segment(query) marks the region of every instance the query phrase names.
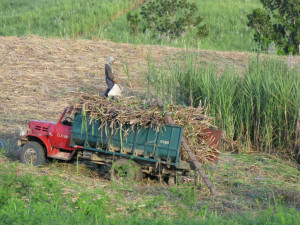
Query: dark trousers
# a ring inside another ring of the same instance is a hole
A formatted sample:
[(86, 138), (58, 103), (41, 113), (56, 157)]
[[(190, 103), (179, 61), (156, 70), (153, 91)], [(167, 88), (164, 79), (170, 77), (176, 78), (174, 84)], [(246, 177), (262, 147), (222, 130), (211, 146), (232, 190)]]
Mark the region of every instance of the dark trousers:
[(108, 94), (111, 89), (112, 88), (107, 88), (104, 94), (105, 97), (108, 97)]
[(104, 94), (105, 97), (109, 97), (108, 96), (109, 91), (113, 88), (114, 84), (114, 82), (110, 79), (109, 79), (107, 75), (106, 78), (107, 88)]

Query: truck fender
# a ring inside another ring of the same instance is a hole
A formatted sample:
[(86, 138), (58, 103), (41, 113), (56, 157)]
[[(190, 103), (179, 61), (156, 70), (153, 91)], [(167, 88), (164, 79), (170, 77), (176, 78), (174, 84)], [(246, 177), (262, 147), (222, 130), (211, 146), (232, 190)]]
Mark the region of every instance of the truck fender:
[(48, 138), (46, 136), (42, 136), (34, 135), (31, 134), (31, 135), (24, 136), (22, 139), (18, 141), (18, 145), (23, 146), (26, 142), (33, 141), (40, 143), (43, 147), (44, 145), (47, 155), (51, 152), (51, 144), (49, 142)]

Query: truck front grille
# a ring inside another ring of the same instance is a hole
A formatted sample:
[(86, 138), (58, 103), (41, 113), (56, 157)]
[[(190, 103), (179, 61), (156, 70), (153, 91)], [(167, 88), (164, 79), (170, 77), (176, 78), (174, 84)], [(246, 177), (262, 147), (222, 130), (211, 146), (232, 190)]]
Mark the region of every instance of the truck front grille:
[(35, 126), (35, 130), (46, 132), (48, 131), (48, 127)]

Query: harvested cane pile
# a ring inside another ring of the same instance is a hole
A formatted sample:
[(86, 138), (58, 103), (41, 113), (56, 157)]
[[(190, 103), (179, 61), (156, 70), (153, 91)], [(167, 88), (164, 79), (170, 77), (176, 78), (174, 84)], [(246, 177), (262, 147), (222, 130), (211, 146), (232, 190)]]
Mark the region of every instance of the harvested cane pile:
[[(184, 136), (188, 141), (189, 147), (193, 150), (195, 155), (200, 162), (205, 162), (211, 160), (211, 159), (217, 151), (212, 147), (208, 146), (210, 141), (206, 137), (205, 129), (211, 126), (211, 118), (203, 115), (203, 110), (199, 108), (186, 107), (182, 106), (169, 105), (164, 113), (158, 105), (156, 100), (154, 99), (147, 102), (142, 101), (134, 97), (124, 97), (112, 100), (97, 96), (84, 94), (74, 106), (75, 110), (74, 112), (89, 114), (92, 119), (100, 120), (103, 125), (109, 120), (112, 128), (118, 127), (114, 125), (120, 125), (130, 124), (132, 129), (136, 126), (150, 127), (156, 130), (158, 130), (166, 125), (165, 116), (166, 111), (171, 112), (171, 116), (177, 125), (184, 127)], [(181, 158), (184, 160), (190, 160), (187, 154), (183, 148), (181, 150)], [(126, 126), (117, 126), (121, 128)]]

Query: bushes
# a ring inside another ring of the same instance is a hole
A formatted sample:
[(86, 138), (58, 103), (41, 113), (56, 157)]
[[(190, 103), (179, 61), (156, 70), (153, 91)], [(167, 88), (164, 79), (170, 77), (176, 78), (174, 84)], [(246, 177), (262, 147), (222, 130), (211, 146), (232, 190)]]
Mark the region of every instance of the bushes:
[(190, 32), (190, 30), (195, 29), (197, 30), (197, 37), (200, 38), (206, 37), (208, 35), (208, 31), (205, 24), (202, 24), (203, 18), (197, 15), (198, 8), (196, 3), (190, 3), (185, 0), (160, 0), (156, 1), (149, 1), (143, 5), (142, 5), (140, 13), (135, 13), (129, 12), (127, 15), (127, 20), (129, 21), (132, 34), (137, 34), (138, 30), (144, 32), (149, 31), (153, 37), (161, 36), (159, 37), (165, 37), (169, 39), (174, 39), (185, 35), (186, 32)]

